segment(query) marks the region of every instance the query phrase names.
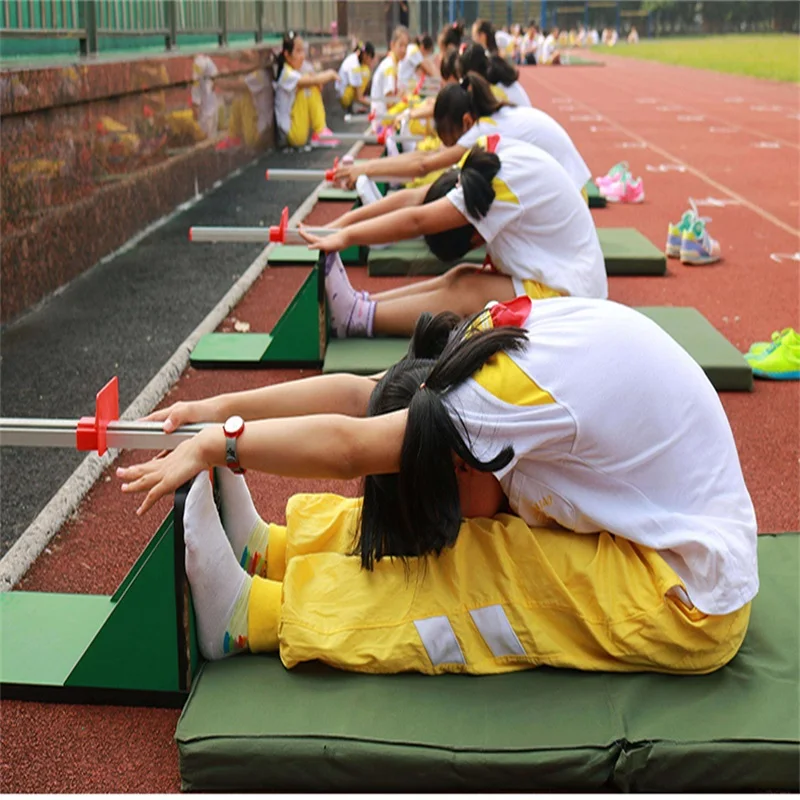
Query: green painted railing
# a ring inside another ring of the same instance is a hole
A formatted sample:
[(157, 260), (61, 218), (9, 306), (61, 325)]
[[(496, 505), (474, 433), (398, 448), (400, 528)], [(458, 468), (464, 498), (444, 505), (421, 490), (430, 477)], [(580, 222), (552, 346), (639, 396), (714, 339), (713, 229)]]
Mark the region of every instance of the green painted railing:
[[(316, 34), (329, 33), (336, 16), (336, 0), (0, 0), (0, 55), (41, 54), (72, 51), (76, 39), (81, 54), (86, 55), (117, 47), (132, 47), (153, 45), (161, 41), (168, 50), (176, 47), (179, 41), (189, 43), (216, 39), (221, 46), (227, 44), (230, 38), (241, 40), (244, 36), (261, 42), (265, 34), (278, 36), (287, 29)], [(34, 39), (39, 45), (19, 45)]]

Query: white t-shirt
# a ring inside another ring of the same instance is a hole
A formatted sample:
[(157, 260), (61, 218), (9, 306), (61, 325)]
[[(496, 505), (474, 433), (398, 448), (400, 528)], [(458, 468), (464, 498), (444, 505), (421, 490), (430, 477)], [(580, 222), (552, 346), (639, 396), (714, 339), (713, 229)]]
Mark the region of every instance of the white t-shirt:
[(218, 75), (218, 69), (212, 59), (205, 55), (197, 55), (193, 62), (193, 82), (191, 92), (191, 98), (192, 104), (198, 107), (198, 124), (208, 138), (212, 138), (216, 135), (218, 126), (219, 102), (214, 90), (214, 83), (213, 78)]
[(495, 41), (498, 48), (498, 52), (501, 56), (506, 54), (506, 51), (513, 42), (513, 37), (504, 31), (500, 30), (495, 32)]
[(532, 105), (527, 94), (518, 81), (516, 81), (510, 85), (500, 84), (509, 101), (517, 106), (530, 108)]
[(522, 280), (533, 280), (564, 294), (580, 297), (607, 298), (608, 287), (604, 258), (591, 214), (585, 201), (561, 165), (541, 149), (523, 142), (494, 135), (479, 139), (477, 144), (498, 154), (502, 165), (493, 182), (496, 197), (484, 219), (473, 218), (467, 212), (462, 188), (459, 184), (445, 196), (473, 225), (484, 240), (492, 265), (501, 273), (512, 277), (518, 294), (525, 294)]
[(550, 33), (544, 40), (540, 49), (541, 55), (541, 64), (549, 64), (557, 49), (557, 43), (555, 37)]
[(591, 173), (569, 136), (560, 124), (545, 112), (535, 108), (502, 107), (491, 117), (480, 118), (456, 143), (470, 149), (480, 137), (496, 133), (504, 137), (516, 139), (538, 147), (553, 157), (564, 169), (570, 177), (574, 186), (580, 191), (591, 177)]
[(527, 33), (522, 39), (520, 48), (523, 58), (530, 54), (536, 55), (538, 47), (538, 36)]
[(294, 69), (285, 63), (278, 80), (273, 83), (276, 121), (281, 131), (288, 133), (291, 127), (291, 114), (297, 90), (297, 85), (302, 76), (300, 71)]
[(393, 54), (389, 53), (381, 62), (373, 75), (370, 98), (371, 102), (371, 110), (379, 117), (385, 115), (387, 110), (387, 105), (383, 98), (398, 95), (398, 80), (397, 76), (398, 66)]
[(336, 90), (339, 97), (343, 95), (347, 87), (351, 86), (357, 89), (361, 87), (363, 83), (365, 67), (359, 61), (358, 53), (353, 52), (344, 59), (338, 71), (339, 76), (336, 82)]
[(416, 70), (425, 59), (418, 45), (412, 43), (408, 45), (405, 58), (399, 63), (398, 70), (398, 84), (401, 88), (406, 89), (417, 83)]
[[(727, 614), (747, 604), (758, 591), (756, 521), (753, 506), (745, 485), (732, 432), (717, 393), (695, 361), (666, 332), (639, 312), (612, 302), (570, 297), (531, 301), (526, 322), (518, 323), (528, 331), (529, 344), (521, 351), (500, 355), (448, 395), (447, 404), (463, 418), (474, 455), (485, 462), (510, 443), (516, 452), (510, 464), (496, 473), (514, 511), (532, 526), (557, 525), (581, 533), (606, 531), (658, 551), (684, 583), (692, 603), (705, 614)], [(525, 317), (527, 297), (510, 303)]]

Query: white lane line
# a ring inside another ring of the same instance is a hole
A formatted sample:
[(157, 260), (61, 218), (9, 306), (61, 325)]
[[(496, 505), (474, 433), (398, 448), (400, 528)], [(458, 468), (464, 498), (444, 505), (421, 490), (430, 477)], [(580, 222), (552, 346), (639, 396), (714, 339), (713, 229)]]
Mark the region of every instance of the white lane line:
[[(9, 591), (17, 584), (82, 501), (105, 470), (118, 455), (118, 451), (110, 449), (102, 458), (93, 453), (84, 459), (0, 561), (0, 591)], [(231, 309), (236, 306), (266, 267), (269, 254), (276, 245), (270, 244), (259, 255), (209, 314), (181, 344), (169, 359), (121, 415), (121, 419), (137, 419), (152, 411), (178, 379), (189, 364), (190, 354), (201, 337), (214, 331), (224, 321)], [(323, 180), (306, 198), (289, 220), (290, 226), (296, 226), (311, 211), (319, 193), (327, 184)], [(150, 233), (202, 198), (197, 196), (149, 227)], [(364, 145), (358, 141), (346, 154), (354, 157)], [(232, 179), (248, 167), (243, 167), (226, 177), (225, 181)], [(143, 238), (141, 232), (134, 238), (138, 241)], [(129, 241), (122, 249), (131, 246)]]

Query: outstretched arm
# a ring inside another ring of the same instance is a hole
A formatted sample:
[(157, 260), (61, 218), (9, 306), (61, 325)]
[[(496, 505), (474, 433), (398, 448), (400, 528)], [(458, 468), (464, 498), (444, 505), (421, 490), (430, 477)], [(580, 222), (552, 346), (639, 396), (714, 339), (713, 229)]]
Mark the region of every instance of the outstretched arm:
[(456, 145), (433, 152), (415, 151), (391, 157), (373, 159), (357, 165), (346, 166), (338, 168), (334, 179), (354, 182), (359, 175), (374, 176), (388, 176), (402, 178), (422, 177), (436, 170), (444, 169), (457, 163), (467, 150), (463, 147)]
[(222, 394), (199, 401), (179, 402), (150, 414), (144, 420), (164, 422), (164, 430), (168, 433), (183, 425), (202, 422), (223, 422), (232, 415), (239, 415), (246, 421), (250, 420), (293, 417), (317, 414), (335, 413), (355, 417), (366, 417), (369, 400), (375, 385), (374, 378), (345, 374), (316, 376), (246, 391)]
[(332, 223), (329, 227), (341, 228), (386, 214), (399, 209), (422, 204), (429, 187), (423, 186), (393, 192), (380, 200), (367, 206), (362, 206), (341, 216)]
[(370, 245), (390, 243), (400, 240), (409, 239), (453, 229), (470, 224), (466, 217), (460, 213), (448, 199), (444, 197), (432, 203), (408, 208), (388, 213), (374, 219), (352, 225), (324, 238), (317, 237), (305, 231), (300, 231), (312, 249), (318, 249), (327, 252), (339, 251), (353, 245)]
[(333, 70), (324, 70), (323, 72), (317, 73), (307, 73), (302, 75), (297, 84), (297, 88), (305, 88), (311, 86), (321, 86), (338, 79), (338, 74)]
[[(287, 477), (306, 478), (351, 479), (369, 474), (390, 474), (399, 470), (402, 445), (406, 427), (407, 411), (403, 410), (390, 414), (360, 419), (331, 414), (249, 422), (237, 442), (238, 460), (243, 468)], [(164, 457), (117, 470), (117, 476), (123, 480), (122, 491), (126, 493), (147, 493), (136, 514), (143, 514), (162, 497), (171, 493), (201, 472), (212, 467), (224, 467), (226, 463), (226, 439), (221, 425), (208, 427)]]

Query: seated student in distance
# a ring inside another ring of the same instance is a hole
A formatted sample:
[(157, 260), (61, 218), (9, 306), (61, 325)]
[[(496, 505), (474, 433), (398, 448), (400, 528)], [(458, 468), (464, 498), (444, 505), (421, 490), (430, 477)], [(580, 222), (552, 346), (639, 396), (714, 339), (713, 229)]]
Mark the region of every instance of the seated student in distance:
[(565, 130), (551, 117), (544, 112), (533, 108), (519, 108), (497, 100), (493, 95), (487, 82), (477, 74), (471, 72), (459, 83), (446, 86), (439, 93), (435, 101), (434, 117), (437, 133), (445, 147), (435, 152), (410, 152), (395, 157), (368, 160), (361, 164), (344, 166), (337, 171), (336, 178), (352, 183), (360, 176), (390, 175), (400, 177), (417, 178), (458, 163), (481, 136), (495, 134), (519, 140), (538, 147), (553, 157), (570, 176), (573, 186), (580, 191), (591, 177), (591, 172)]
[[(543, 666), (595, 671), (703, 674), (723, 667), (741, 648), (758, 586), (756, 520), (727, 418), (716, 392), (694, 360), (654, 322), (632, 309), (605, 301), (561, 297), (536, 303), (521, 297), (506, 306), (499, 304), (456, 328), (452, 314), (419, 319), (409, 354), (376, 383), (368, 377), (332, 374), (174, 406), (149, 416), (170, 430), (189, 422), (222, 422), (239, 438), (227, 438), (221, 424), (210, 426), (163, 458), (117, 470), (124, 492), (147, 492), (140, 513), (194, 477), (184, 510), (185, 565), (197, 619), (200, 650), (210, 660), (241, 652), (278, 651), (287, 669), (310, 659), (351, 671), (492, 674)], [(295, 478), (350, 479), (364, 475), (364, 499), (298, 494), (287, 504), (287, 526), (265, 523), (256, 511), (243, 477), (225, 467), (241, 468)], [(223, 518), (216, 510), (206, 469), (215, 466)]]
[(487, 56), (486, 51), (479, 45), (471, 44), (459, 55), (459, 73), (462, 77), (470, 72), (476, 72), (488, 81), (493, 87), (493, 91), (499, 99), (506, 100), (520, 107), (531, 107), (531, 102), (518, 80), (519, 74), (518, 70), (510, 64), (497, 56)]
[(369, 106), (369, 101), (365, 95), (370, 81), (375, 58), (375, 49), (371, 42), (357, 45), (356, 49), (345, 58), (340, 66), (336, 88), (342, 107), (349, 112), (355, 104), (365, 108)]
[(545, 65), (556, 65), (561, 63), (560, 56), (558, 49), (558, 41), (559, 29), (555, 27), (549, 32), (544, 32), (545, 37), (540, 50), (541, 57), (539, 63)]
[(320, 87), (337, 80), (339, 76), (332, 70), (326, 70), (318, 74), (313, 73), (305, 58), (304, 39), (290, 31), (283, 39), (281, 53), (276, 58), (274, 86), (275, 94), (275, 112), (278, 129), (288, 145), (301, 148), (310, 142), (315, 145), (334, 146), (339, 143), (334, 140), (322, 141), (321, 136), (330, 136), (331, 132), (327, 127), (324, 107)]
[(414, 88), (422, 76), (435, 77), (437, 68), (433, 62), (434, 44), (433, 40), (427, 33), (416, 41), (408, 45), (405, 56), (398, 65), (398, 78), (399, 86), (402, 91), (407, 91)]
[(531, 22), (522, 40), (520, 48), (521, 52), (522, 63), (526, 65), (536, 65), (537, 61), (537, 53), (540, 43), (538, 27), (535, 23)]
[(401, 190), (366, 207), (353, 210), (332, 224), (341, 230), (323, 239), (304, 233), (306, 240), (325, 252), (337, 252), (353, 245), (379, 245), (422, 236), (432, 253), (444, 263), (457, 262), (472, 249), (485, 243), (490, 269), (463, 264), (429, 280), (372, 295), (354, 291), (337, 256), (327, 264), (325, 286), (333, 333), (338, 337), (389, 335), (410, 335), (420, 314), (451, 311), (463, 317), (476, 312), (491, 300), (508, 301), (519, 295), (542, 298), (560, 295), (607, 298), (608, 287), (603, 254), (589, 209), (562, 166), (544, 151), (526, 143), (494, 135), (482, 138), (465, 157), (461, 169), (448, 169), (432, 186)]
[(409, 42), (409, 32), (405, 26), (399, 26), (393, 31), (389, 52), (377, 68), (373, 76), (370, 96), (371, 102), (371, 110), (375, 115), (374, 125), (381, 125), (390, 105), (394, 106), (402, 91), (398, 79), (398, 72), (399, 64), (405, 57)]
[[(459, 78), (458, 73), (458, 52), (456, 48), (451, 46), (445, 52), (442, 57), (440, 64), (440, 72), (442, 87), (458, 82)], [(428, 97), (418, 104), (407, 110), (406, 115), (410, 121), (433, 119), (435, 105), (437, 97)], [(412, 128), (409, 132), (414, 133), (417, 132)]]

